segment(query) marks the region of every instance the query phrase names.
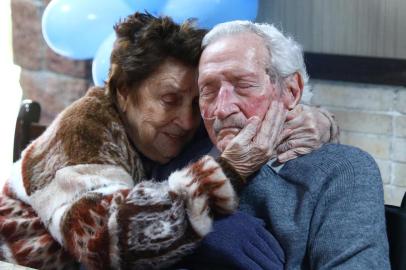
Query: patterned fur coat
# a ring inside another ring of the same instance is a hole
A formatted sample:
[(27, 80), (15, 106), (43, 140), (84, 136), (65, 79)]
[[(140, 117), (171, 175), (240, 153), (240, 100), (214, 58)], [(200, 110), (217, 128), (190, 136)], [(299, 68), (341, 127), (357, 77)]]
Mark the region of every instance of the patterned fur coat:
[(79, 261), (89, 269), (155, 269), (168, 266), (193, 249), (201, 238), (211, 230), (210, 208), (225, 213), (233, 211), (236, 206), (235, 192), (220, 166), (213, 158), (206, 156), (181, 170), (175, 172), (164, 182), (145, 181), (143, 168), (139, 155), (131, 145), (116, 109), (105, 92), (99, 88), (92, 88), (85, 96), (64, 110), (41, 136), (30, 144), (24, 152), (21, 161), (21, 177), (13, 177), (6, 183), (0, 202), (0, 256), (4, 260), (41, 269), (75, 269)]

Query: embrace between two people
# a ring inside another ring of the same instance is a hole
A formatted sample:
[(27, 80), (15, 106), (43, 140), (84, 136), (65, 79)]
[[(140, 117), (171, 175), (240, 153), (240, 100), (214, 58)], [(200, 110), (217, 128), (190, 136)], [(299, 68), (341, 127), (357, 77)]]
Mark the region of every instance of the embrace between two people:
[[(338, 144), (329, 144), (307, 155), (296, 158), (338, 138), (338, 128), (329, 112), (299, 104), (308, 83), (301, 47), (271, 25), (237, 21), (218, 25), (209, 32), (194, 27), (190, 20), (178, 26), (169, 17), (157, 18), (148, 14), (136, 13), (116, 25), (117, 40), (113, 49), (109, 77), (104, 88), (93, 88), (82, 98), (64, 110), (38, 139), (31, 143), (24, 152), (16, 176), (6, 183), (1, 201), (2, 209), (18, 208), (22, 211), (3, 211), (2, 221), (2, 259), (41, 269), (77, 268), (79, 263), (87, 269), (153, 269), (170, 267), (197, 248), (202, 238), (206, 236), (194, 257), (186, 258), (183, 266), (191, 269), (208, 268), (265, 269), (329, 269), (333, 267), (348, 269), (389, 269), (381, 184), (379, 171), (370, 156), (358, 149)], [(233, 213), (238, 206), (237, 192), (239, 199), (239, 209), (250, 215), (236, 214), (215, 220), (213, 232), (213, 215)], [(240, 240), (230, 236), (225, 242), (223, 236), (233, 231), (238, 232)], [(201, 117), (208, 134), (198, 134)], [(248, 241), (240, 241), (245, 231)], [(40, 239), (42, 245), (37, 245), (33, 239)]]

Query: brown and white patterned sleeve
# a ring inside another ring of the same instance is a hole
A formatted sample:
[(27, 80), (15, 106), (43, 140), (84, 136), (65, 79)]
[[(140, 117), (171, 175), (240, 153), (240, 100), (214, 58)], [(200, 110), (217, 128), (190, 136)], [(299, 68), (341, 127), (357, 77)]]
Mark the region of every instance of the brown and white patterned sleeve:
[(79, 265), (69, 253), (56, 241), (53, 238), (43, 225), (40, 219), (31, 206), (18, 199), (8, 190), (6, 185), (0, 197), (0, 260), (36, 269), (53, 269), (58, 270), (79, 269)]
[(156, 269), (168, 266), (174, 263), (184, 255), (190, 253), (201, 238), (210, 231), (212, 220), (210, 216), (210, 209), (216, 209), (221, 212), (228, 213), (234, 210), (237, 204), (235, 194), (229, 181), (217, 163), (213, 158), (207, 156), (181, 170), (175, 172), (164, 182), (143, 181), (134, 186), (131, 177), (119, 166), (93, 164), (70, 166), (58, 171), (50, 184), (30, 195), (28, 200), (52, 236), (80, 262), (88, 269)]

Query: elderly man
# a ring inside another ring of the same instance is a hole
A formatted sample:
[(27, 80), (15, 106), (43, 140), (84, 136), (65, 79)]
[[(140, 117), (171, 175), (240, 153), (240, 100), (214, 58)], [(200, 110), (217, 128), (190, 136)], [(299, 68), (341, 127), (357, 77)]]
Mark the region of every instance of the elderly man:
[[(385, 225), (382, 185), (379, 171), (373, 159), (366, 153), (353, 147), (336, 144), (328, 144), (309, 154), (289, 161), (282, 165), (271, 158), (250, 180), (240, 176), (240, 209), (265, 221), (268, 230), (272, 232), (280, 243), (285, 253), (285, 269), (390, 269), (388, 255), (388, 246)], [(234, 138), (243, 131), (249, 137), (246, 141), (251, 144), (254, 151), (259, 139), (252, 131), (260, 120), (271, 116), (266, 113), (270, 106), (281, 106), (287, 110), (292, 110), (300, 102), (303, 92), (307, 87), (308, 78), (304, 64), (301, 47), (293, 40), (285, 36), (272, 25), (251, 23), (246, 21), (236, 21), (218, 25), (207, 34), (203, 41), (203, 51), (199, 65), (199, 74), (200, 108), (210, 139), (220, 152), (227, 148), (227, 154), (220, 154), (226, 164), (230, 149), (239, 147)], [(213, 268), (219, 260), (225, 266), (228, 260), (238, 260), (238, 256), (231, 256), (236, 247), (218, 239), (220, 234), (212, 234), (205, 241), (190, 268), (206, 267)], [(232, 164), (235, 168), (249, 166), (252, 161), (241, 158), (237, 164)], [(239, 238), (237, 234), (228, 239)]]

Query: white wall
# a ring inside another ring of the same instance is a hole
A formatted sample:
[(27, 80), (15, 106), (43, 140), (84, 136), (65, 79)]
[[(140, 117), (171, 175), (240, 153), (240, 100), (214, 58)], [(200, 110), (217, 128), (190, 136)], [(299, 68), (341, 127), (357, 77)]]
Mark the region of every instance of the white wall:
[(312, 80), (314, 94), (312, 100), (313, 104), (322, 106), (334, 113), (341, 129), (341, 143), (357, 146), (371, 154), (377, 162), (381, 172), (385, 195), (385, 201), (387, 204), (400, 205), (403, 195), (406, 191), (406, 87), (400, 87), (342, 82), (318, 80)]
[(19, 83), (19, 68), (13, 64), (12, 55), (11, 32), (11, 23), (10, 0), (2, 0), (0, 3), (0, 71), (2, 84), (2, 88), (0, 92), (0, 186), (8, 176), (11, 164), (12, 164), (13, 146), (13, 142), (15, 123), (19, 107), (22, 92)]

